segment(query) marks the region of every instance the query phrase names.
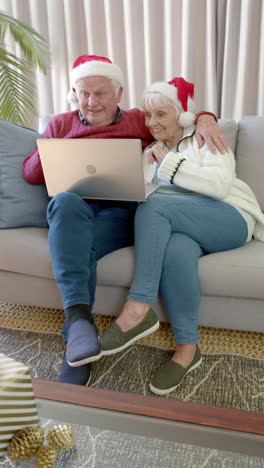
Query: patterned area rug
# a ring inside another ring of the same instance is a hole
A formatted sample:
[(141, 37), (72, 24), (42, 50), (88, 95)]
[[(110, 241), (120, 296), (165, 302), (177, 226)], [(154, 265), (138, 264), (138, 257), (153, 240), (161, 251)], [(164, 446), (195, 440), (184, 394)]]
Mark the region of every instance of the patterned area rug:
[[(264, 407), (263, 402), (264, 360), (245, 356), (222, 353), (204, 353), (202, 365), (193, 372), (187, 375), (180, 387), (169, 395), (161, 398), (179, 399), (187, 401), (254, 411), (263, 413)], [(105, 357), (93, 364), (91, 386), (121, 391), (138, 393), (146, 395), (152, 395), (148, 387), (151, 376), (155, 369), (168, 360), (173, 351), (159, 347), (141, 344), (136, 344), (123, 352), (113, 356)], [(57, 380), (65, 346), (59, 335), (18, 330), (13, 330), (5, 328), (0, 328), (1, 352), (29, 366), (32, 377), (36, 377), (46, 379)]]
[[(259, 412), (264, 412), (264, 334), (200, 327), (200, 346), (203, 353), (203, 364), (185, 378), (181, 386), (174, 392), (164, 398), (176, 399)], [(146, 438), (136, 435), (120, 433), (96, 428), (75, 425), (77, 445), (69, 452), (60, 452), (56, 465), (58, 467), (107, 468), (105, 467), (126, 468), (195, 468), (216, 468), (223, 466), (238, 468), (264, 468), (264, 460), (256, 457), (250, 457), (217, 450)], [(57, 310), (5, 304), (0, 302), (0, 351), (28, 365), (32, 376), (45, 379), (57, 380), (65, 346), (60, 337), (60, 330), (64, 319), (62, 310)], [(153, 371), (171, 356), (174, 346), (170, 325), (163, 322), (158, 331), (118, 355), (106, 357), (93, 364), (91, 386), (151, 395), (148, 385)], [(100, 333), (112, 323), (113, 318), (95, 314), (97, 325)], [(8, 468), (33, 467), (35, 462), (13, 464), (5, 456), (0, 462), (0, 466)], [(46, 430), (54, 425), (56, 421), (42, 419), (41, 424)]]
[[(230, 353), (264, 359), (264, 334), (260, 333), (203, 327), (199, 327), (200, 335), (200, 345), (202, 352), (215, 353)], [(12, 304), (0, 303), (0, 326), (5, 328), (40, 332), (45, 333), (53, 333), (60, 336), (60, 332), (64, 319), (64, 315), (62, 310), (56, 309), (34, 307)], [(156, 346), (167, 349), (171, 349), (175, 348), (171, 328), (169, 323), (161, 323), (160, 327), (156, 332), (140, 341), (141, 344)], [(98, 329), (100, 333), (109, 326), (114, 321), (113, 317), (94, 313)]]

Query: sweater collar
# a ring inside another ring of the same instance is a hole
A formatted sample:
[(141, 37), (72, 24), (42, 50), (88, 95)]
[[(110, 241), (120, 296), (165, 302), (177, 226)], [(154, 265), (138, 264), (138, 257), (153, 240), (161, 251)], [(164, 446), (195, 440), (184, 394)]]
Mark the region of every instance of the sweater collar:
[[(122, 112), (118, 105), (114, 120), (108, 125), (112, 125), (120, 122), (122, 118)], [(79, 118), (81, 123), (85, 125), (90, 125), (89, 121), (84, 118), (80, 110), (78, 112)]]

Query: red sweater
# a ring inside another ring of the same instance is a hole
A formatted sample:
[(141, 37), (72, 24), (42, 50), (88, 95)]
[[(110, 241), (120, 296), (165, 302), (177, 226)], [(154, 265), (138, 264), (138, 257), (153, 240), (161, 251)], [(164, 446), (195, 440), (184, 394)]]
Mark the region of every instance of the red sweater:
[[(144, 121), (144, 113), (137, 109), (132, 109), (126, 111), (122, 110), (122, 117), (121, 121), (115, 124), (106, 126), (92, 126), (81, 124), (78, 113), (78, 110), (57, 115), (51, 119), (43, 135), (44, 138), (129, 138), (142, 139), (142, 150), (154, 139), (146, 127)], [(33, 184), (37, 184), (45, 182), (43, 172), (37, 147), (36, 147), (25, 160), (23, 164), (22, 173), (27, 182)]]

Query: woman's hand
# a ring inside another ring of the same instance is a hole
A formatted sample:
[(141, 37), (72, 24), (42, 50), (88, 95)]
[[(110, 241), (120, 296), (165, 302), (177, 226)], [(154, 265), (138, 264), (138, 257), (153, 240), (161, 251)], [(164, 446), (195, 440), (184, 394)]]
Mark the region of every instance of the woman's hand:
[(155, 144), (145, 151), (145, 153), (146, 157), (149, 164), (153, 164), (155, 162), (159, 164), (161, 163), (166, 155), (166, 151), (157, 144)]
[(207, 114), (204, 114), (199, 117), (197, 122), (195, 135), (198, 142), (200, 148), (206, 143), (208, 147), (212, 153), (216, 153), (217, 150), (223, 154), (228, 151), (229, 147), (228, 143), (223, 132), (212, 116)]

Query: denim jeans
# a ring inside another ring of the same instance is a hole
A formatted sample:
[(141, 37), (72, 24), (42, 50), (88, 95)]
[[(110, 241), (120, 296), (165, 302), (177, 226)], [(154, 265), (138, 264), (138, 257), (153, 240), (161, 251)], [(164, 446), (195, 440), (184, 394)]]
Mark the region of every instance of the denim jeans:
[(156, 301), (159, 290), (173, 330), (176, 343), (195, 343), (199, 340), (198, 329), (198, 313), (200, 301), (200, 285), (198, 273), (198, 259), (206, 254), (233, 249), (240, 247), (246, 242), (248, 231), (246, 222), (239, 212), (232, 206), (224, 202), (205, 197), (191, 197), (172, 195), (154, 194), (145, 202), (140, 205), (137, 210), (135, 220), (136, 269), (133, 283), (130, 288), (128, 298), (136, 301), (149, 302)]
[[(48, 205), (47, 216), (49, 227), (49, 233), (48, 238), (53, 267), (54, 275), (62, 296), (63, 306), (65, 308), (78, 304), (88, 304), (92, 310), (95, 296), (96, 280), (96, 263), (100, 258), (113, 251), (133, 244), (134, 232), (134, 216), (137, 204), (121, 202), (105, 202), (87, 203), (76, 194), (67, 192), (59, 194), (52, 199)], [(63, 325), (63, 340), (67, 340), (67, 324)]]

